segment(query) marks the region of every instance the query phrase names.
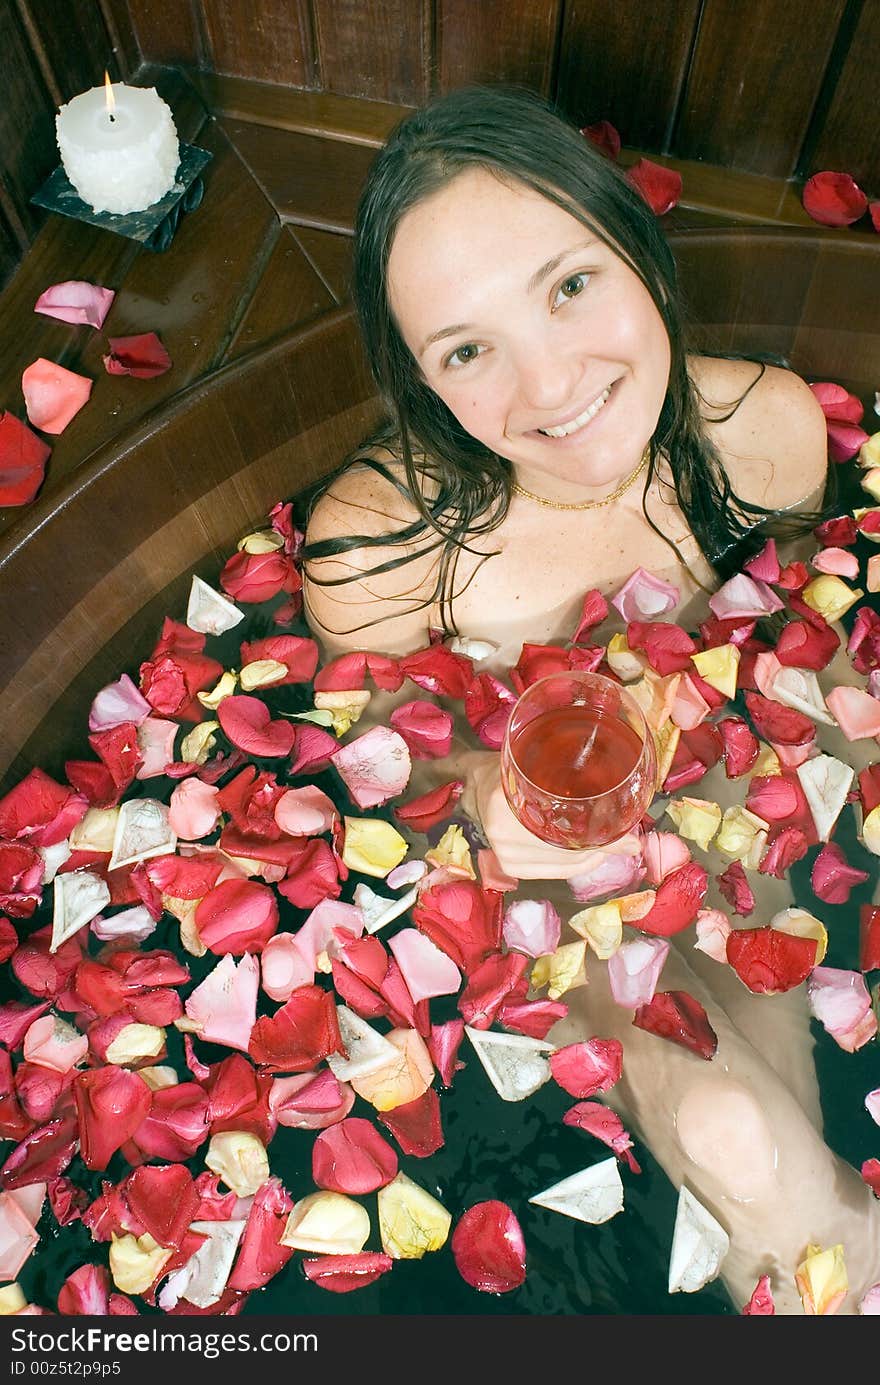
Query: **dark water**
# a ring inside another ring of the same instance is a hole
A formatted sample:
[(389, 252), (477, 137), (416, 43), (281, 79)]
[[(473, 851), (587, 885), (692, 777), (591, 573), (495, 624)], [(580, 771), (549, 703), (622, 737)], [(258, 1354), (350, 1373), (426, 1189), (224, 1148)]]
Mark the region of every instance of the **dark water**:
[[(732, 1314), (735, 1310), (719, 1281), (692, 1295), (669, 1295), (665, 1286), (678, 1195), (643, 1145), (634, 1151), (644, 1173), (637, 1177), (624, 1168), (625, 1210), (603, 1226), (590, 1226), (528, 1203), (528, 1197), (562, 1178), (610, 1156), (604, 1144), (561, 1122), (573, 1099), (551, 1082), (525, 1103), (502, 1103), (465, 1039), (460, 1056), (467, 1065), (456, 1077), (453, 1089), (439, 1093), (446, 1146), (426, 1160), (400, 1155), (400, 1169), (439, 1199), (456, 1220), (465, 1208), (486, 1198), (507, 1201), (522, 1224), (527, 1250), (527, 1278), (522, 1288), (503, 1296), (484, 1295), (466, 1285), (456, 1271), (449, 1244), (419, 1261), (399, 1262), (375, 1284), (342, 1296), (311, 1285), (300, 1270), (300, 1252), (264, 1290), (252, 1294), (244, 1313), (540, 1315), (569, 1314)], [(814, 1021), (817, 1066), (823, 1097), (827, 1139), (835, 1150), (856, 1165), (880, 1152), (880, 1131), (863, 1108), (864, 1093), (880, 1084), (876, 1041), (855, 1055), (844, 1054)], [(870, 871), (870, 882), (854, 891), (847, 906), (817, 905), (808, 877), (817, 847), (791, 873), (795, 899), (821, 916), (829, 931), (828, 965), (854, 969), (858, 964), (858, 904), (869, 901), (878, 863), (856, 841), (853, 814), (846, 810), (836, 837), (852, 864)], [(64, 1277), (86, 1261), (106, 1263), (107, 1245), (94, 1245), (80, 1223), (60, 1230), (47, 1209), (39, 1225), (42, 1241), (19, 1278), (32, 1300), (53, 1309)], [(313, 1133), (280, 1128), (269, 1147), (270, 1165), (295, 1200), (315, 1189), (310, 1175)], [(275, 602), (250, 610), (247, 622), (221, 639), (208, 638), (207, 652), (227, 664), (237, 664), (239, 641), (279, 632), (270, 619)], [(117, 1155), (105, 1173), (89, 1173), (77, 1157), (67, 1173), (96, 1196), (103, 1178), (117, 1183), (128, 1169)], [(302, 710), (312, 705), (309, 689), (289, 687), (262, 694), (275, 713)], [(176, 948), (176, 921), (166, 918), (144, 946)], [(168, 1029), (169, 1057), (182, 1080), (188, 1080), (180, 1035)], [(313, 777), (346, 811), (352, 811), (333, 771)], [(32, 921), (19, 924), (21, 936), (51, 921), (51, 889)], [(279, 897), (282, 929), (295, 930), (306, 916)], [(196, 983), (217, 964), (214, 955), (197, 960), (182, 953)], [(169, 780), (152, 779), (135, 791), (164, 799), (174, 786)], [(373, 1231), (366, 1250), (380, 1250), (375, 1195), (361, 1199), (370, 1213)], [(454, 1001), (432, 1002), (432, 1017), (439, 1022), (454, 1014)], [(230, 1051), (197, 1044), (202, 1061), (217, 1062)], [(351, 1114), (373, 1118), (374, 1110), (358, 1098)], [(6, 967), (4, 999), (20, 992)], [(188, 1164), (195, 1176), (205, 1168), (198, 1156)], [(344, 886), (342, 899), (350, 899), (356, 878)], [(78, 753), (89, 756), (85, 728)], [(276, 1008), (261, 996), (261, 1012)], [(261, 767), (278, 771), (277, 762), (265, 761)], [(137, 680), (136, 662), (127, 671)]]

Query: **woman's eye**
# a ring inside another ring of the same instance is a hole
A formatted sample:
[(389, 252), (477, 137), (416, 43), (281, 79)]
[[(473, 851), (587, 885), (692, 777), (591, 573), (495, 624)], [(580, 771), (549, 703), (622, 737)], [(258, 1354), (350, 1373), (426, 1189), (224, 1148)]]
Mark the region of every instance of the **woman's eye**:
[(454, 351), (446, 358), (445, 365), (455, 367), (464, 365), (477, 358), (480, 353), (480, 348), (475, 344), (470, 343), (462, 345)]
[(569, 276), (559, 285), (553, 304), (554, 310), (564, 302), (578, 296), (586, 286), (590, 276), (586, 273), (578, 273)]

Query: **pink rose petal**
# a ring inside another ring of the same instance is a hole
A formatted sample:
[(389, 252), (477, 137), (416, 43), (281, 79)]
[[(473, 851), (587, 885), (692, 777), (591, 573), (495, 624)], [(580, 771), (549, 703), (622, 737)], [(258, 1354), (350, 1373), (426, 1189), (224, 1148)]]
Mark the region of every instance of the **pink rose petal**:
[(89, 399), (93, 381), (43, 358), (39, 358), (23, 371), (22, 386), (29, 421), (36, 427), (51, 434), (60, 434)]
[(71, 280), (53, 285), (41, 294), (34, 307), (35, 312), (72, 324), (83, 324), (98, 328), (102, 326), (115, 297), (115, 291), (85, 281)]
[(231, 955), (226, 955), (191, 993), (185, 1003), (186, 1015), (200, 1026), (199, 1037), (203, 1040), (247, 1052), (250, 1037), (256, 1018), (256, 1004), (259, 981), (259, 965), (255, 957), (246, 954), (236, 965)]
[(709, 599), (708, 605), (718, 619), (761, 617), (783, 609), (784, 603), (765, 582), (754, 580), (744, 573), (739, 573), (727, 581)]
[(862, 689), (846, 686), (838, 686), (828, 693), (825, 700), (847, 739), (851, 741), (880, 735), (880, 702)]
[(610, 601), (626, 621), (637, 620), (652, 620), (669, 612), (678, 604), (680, 597), (679, 588), (638, 567)]
[(818, 898), (827, 903), (836, 904), (847, 904), (852, 888), (868, 880), (868, 872), (851, 867), (847, 861), (841, 848), (836, 843), (830, 842), (824, 845), (813, 864), (811, 875), (811, 884)]
[(219, 790), (215, 787), (192, 776), (176, 786), (169, 799), (169, 825), (182, 841), (196, 841), (210, 834), (216, 827), (221, 815), (218, 800)]
[(694, 946), (717, 962), (726, 964), (727, 956), (727, 942), (731, 929), (730, 919), (719, 909), (701, 909), (698, 913), (695, 923), (696, 940)]
[(611, 992), (616, 1003), (628, 1009), (635, 1009), (650, 1002), (656, 990), (670, 947), (664, 938), (646, 937), (623, 943), (608, 960), (608, 976)]
[(644, 842), (644, 857), (646, 868), (646, 878), (649, 884), (655, 886), (659, 885), (664, 878), (691, 860), (690, 850), (684, 839), (674, 833), (655, 831), (647, 832)]
[(584, 1130), (610, 1147), (620, 1160), (626, 1164), (632, 1173), (641, 1174), (641, 1168), (631, 1153), (632, 1140), (616, 1113), (594, 1101), (583, 1101), (570, 1108), (563, 1117), (563, 1124)]
[(461, 986), (461, 974), (450, 958), (426, 936), (413, 927), (399, 930), (390, 940), (388, 945), (398, 963), (408, 990), (414, 1002), (442, 995), (456, 994)]
[(109, 729), (125, 723), (133, 723), (139, 726), (151, 715), (152, 709), (127, 674), (123, 674), (117, 681), (103, 688), (94, 699), (89, 714), (89, 731), (93, 733)]
[(409, 748), (411, 756), (416, 759), (440, 758), (449, 754), (452, 745), (453, 719), (449, 712), (423, 699), (418, 699), (397, 707), (390, 715), (390, 726), (401, 735)]
[(580, 1099), (591, 1097), (614, 1086), (620, 1077), (623, 1064), (623, 1048), (619, 1040), (611, 1039), (592, 1038), (587, 1041), (563, 1047), (551, 1054), (549, 1059), (553, 1079), (569, 1094)]
[(306, 836), (319, 835), (330, 830), (339, 813), (333, 801), (321, 790), (312, 784), (300, 788), (288, 789), (275, 803), (274, 816), (276, 822), (283, 832), (290, 836)]
[(0, 1280), (5, 1282), (15, 1279), (40, 1240), (39, 1235), (11, 1192), (3, 1190), (0, 1194)]
[(398, 733), (383, 726), (377, 726), (339, 749), (330, 757), (355, 803), (361, 808), (380, 806), (404, 790), (411, 774), (411, 759), (406, 740)]
[(812, 559), (812, 566), (818, 571), (832, 574), (853, 580), (859, 577), (859, 561), (855, 554), (841, 548), (831, 547), (820, 548)]
[(558, 913), (549, 900), (521, 899), (512, 901), (505, 912), (503, 924), (503, 937), (508, 949), (513, 949), (535, 958), (549, 955), (556, 951), (560, 939), (562, 922)]
[(808, 1000), (812, 1014), (819, 1020), (841, 1048), (848, 1052), (855, 1052), (872, 1039), (877, 1032), (877, 1019), (871, 1007), (871, 998), (864, 977), (858, 972), (826, 967), (815, 967), (812, 972), (807, 986)]

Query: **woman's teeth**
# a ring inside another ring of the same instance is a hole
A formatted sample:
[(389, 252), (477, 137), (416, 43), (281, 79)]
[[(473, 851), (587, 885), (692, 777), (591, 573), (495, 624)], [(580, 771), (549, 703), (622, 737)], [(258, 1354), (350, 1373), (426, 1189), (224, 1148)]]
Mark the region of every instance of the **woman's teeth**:
[(566, 437), (583, 427), (596, 415), (606, 402), (610, 394), (610, 387), (607, 387), (585, 411), (567, 424), (549, 428), (536, 430), (543, 434), (555, 438)]

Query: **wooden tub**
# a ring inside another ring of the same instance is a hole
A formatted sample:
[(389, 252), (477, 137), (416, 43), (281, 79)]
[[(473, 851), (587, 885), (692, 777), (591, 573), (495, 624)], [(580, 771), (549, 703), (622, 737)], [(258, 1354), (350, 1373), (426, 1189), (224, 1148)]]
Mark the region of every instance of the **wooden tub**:
[[(0, 729), (0, 785), (5, 790), (35, 764), (61, 775), (65, 758), (86, 754), (86, 715), (94, 691), (127, 669), (135, 678), (167, 612), (182, 615), (193, 570), (211, 582), (238, 538), (274, 504), (321, 476), (355, 445), (380, 412), (350, 311), (343, 308), (200, 381), (139, 425), (136, 431), (89, 457), (66, 486), (29, 506), (0, 545), (0, 685), (3, 713)], [(847, 233), (712, 228), (673, 236), (698, 348), (706, 350), (780, 352), (807, 378), (839, 380), (872, 404), (880, 380), (880, 245), (847, 240)]]

